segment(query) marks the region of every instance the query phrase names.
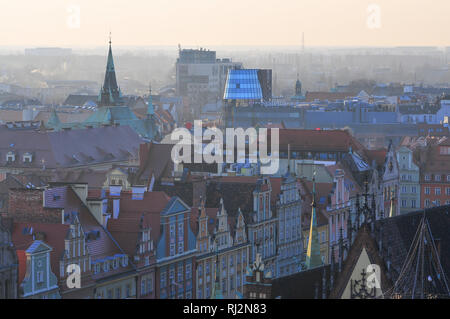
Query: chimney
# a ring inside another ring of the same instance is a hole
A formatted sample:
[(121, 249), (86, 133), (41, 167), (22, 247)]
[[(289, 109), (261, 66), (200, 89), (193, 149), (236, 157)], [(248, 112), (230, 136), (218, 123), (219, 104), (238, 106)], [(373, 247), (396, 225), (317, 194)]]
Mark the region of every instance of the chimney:
[(120, 209), (120, 198), (122, 186), (110, 186), (110, 196), (113, 197), (113, 219), (117, 219), (119, 217)]
[(132, 200), (142, 200), (144, 199), (144, 195), (147, 190), (146, 186), (132, 186)]

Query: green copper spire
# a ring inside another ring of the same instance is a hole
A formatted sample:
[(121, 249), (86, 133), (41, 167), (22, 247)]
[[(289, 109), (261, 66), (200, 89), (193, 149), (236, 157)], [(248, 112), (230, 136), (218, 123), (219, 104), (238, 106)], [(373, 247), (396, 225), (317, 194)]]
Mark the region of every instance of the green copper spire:
[(109, 44), (109, 48), (105, 76), (103, 85), (100, 93), (99, 100), (99, 106), (115, 106), (121, 104), (121, 96), (117, 83), (111, 44), (111, 38), (110, 36)]
[(48, 121), (46, 126), (50, 128), (57, 129), (60, 127), (61, 123), (59, 118), (57, 114), (55, 109), (53, 109), (51, 113), (51, 115)]
[(307, 269), (314, 268), (322, 265), (322, 261), (320, 253), (319, 236), (318, 237), (317, 224), (316, 206), (315, 195), (315, 173), (314, 171), (313, 182), (313, 191), (312, 206), (311, 221), (309, 237), (308, 244), (306, 260), (306, 265)]

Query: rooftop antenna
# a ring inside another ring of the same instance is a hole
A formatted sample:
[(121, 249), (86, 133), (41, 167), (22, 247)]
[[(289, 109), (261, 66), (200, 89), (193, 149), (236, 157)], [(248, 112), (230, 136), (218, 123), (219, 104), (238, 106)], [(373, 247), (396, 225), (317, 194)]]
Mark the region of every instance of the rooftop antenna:
[(304, 32), (302, 32), (302, 53), (304, 53), (305, 49), (305, 41)]

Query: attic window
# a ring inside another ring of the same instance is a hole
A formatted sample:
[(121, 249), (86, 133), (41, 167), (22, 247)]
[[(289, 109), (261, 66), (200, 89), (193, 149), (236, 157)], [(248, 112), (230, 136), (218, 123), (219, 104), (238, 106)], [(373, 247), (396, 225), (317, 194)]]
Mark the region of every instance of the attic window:
[(11, 151), (9, 151), (6, 156), (6, 161), (9, 162), (14, 162), (15, 160), (15, 153)]
[(121, 261), (122, 267), (126, 267), (128, 264), (128, 256), (123, 256), (121, 259)]
[(95, 274), (100, 272), (100, 263), (96, 263), (94, 267), (94, 272)]
[(26, 163), (31, 163), (32, 161), (32, 154), (28, 152), (24, 154), (23, 157), (23, 162)]

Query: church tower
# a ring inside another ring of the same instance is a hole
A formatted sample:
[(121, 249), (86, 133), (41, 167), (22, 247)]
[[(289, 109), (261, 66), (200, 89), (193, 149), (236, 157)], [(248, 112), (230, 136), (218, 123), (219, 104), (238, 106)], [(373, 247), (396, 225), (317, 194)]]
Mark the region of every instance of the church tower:
[(302, 96), (302, 84), (300, 80), (299, 81), (299, 76), (297, 73), (297, 80), (295, 86), (295, 96)]

